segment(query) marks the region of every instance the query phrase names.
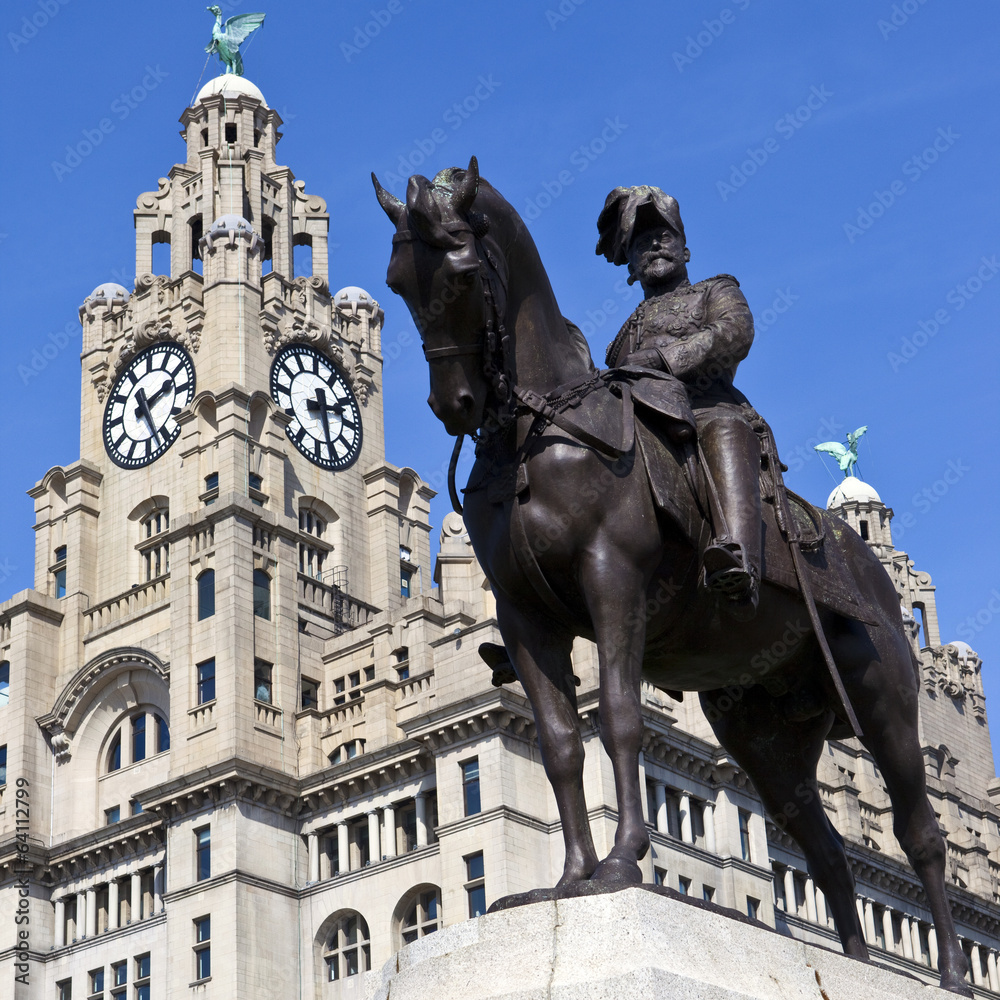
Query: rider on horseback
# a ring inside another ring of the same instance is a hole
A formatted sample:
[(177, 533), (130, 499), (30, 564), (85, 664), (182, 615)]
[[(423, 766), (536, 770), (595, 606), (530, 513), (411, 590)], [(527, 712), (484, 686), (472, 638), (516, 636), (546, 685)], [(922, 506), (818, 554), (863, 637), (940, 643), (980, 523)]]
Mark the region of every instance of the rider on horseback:
[(639, 281), (645, 296), (608, 348), (607, 366), (663, 371), (684, 383), (693, 410), (702, 457), (714, 487), (713, 538), (703, 553), (705, 587), (726, 597), (724, 607), (742, 621), (755, 615), (761, 562), (760, 444), (750, 421), (757, 416), (746, 399), (732, 384), (738, 364), (747, 355), (753, 339), (753, 318), (735, 277), (723, 274), (691, 285), (686, 265), (690, 258), (677, 201), (657, 187), (641, 186), (612, 190), (598, 219), (599, 239), (596, 252), (617, 265), (628, 263), (629, 284)]

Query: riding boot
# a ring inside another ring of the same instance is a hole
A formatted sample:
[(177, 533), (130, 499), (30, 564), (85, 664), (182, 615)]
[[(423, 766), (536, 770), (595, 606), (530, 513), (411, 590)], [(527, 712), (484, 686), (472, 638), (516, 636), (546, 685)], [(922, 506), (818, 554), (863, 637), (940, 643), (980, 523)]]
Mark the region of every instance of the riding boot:
[(725, 525), (715, 527), (716, 535), (703, 554), (706, 588), (726, 597), (722, 607), (739, 620), (748, 620), (755, 615), (761, 562), (762, 529), (759, 485), (760, 451), (757, 436), (751, 427), (737, 416), (718, 416), (705, 423), (700, 429), (702, 448), (709, 473), (712, 477)]

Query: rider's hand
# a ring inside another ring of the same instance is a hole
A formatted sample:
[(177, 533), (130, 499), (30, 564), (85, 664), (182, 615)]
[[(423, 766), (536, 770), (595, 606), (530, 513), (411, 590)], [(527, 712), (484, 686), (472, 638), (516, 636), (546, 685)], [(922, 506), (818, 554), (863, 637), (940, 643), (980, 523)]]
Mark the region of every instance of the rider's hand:
[(622, 366), (634, 366), (655, 369), (663, 369), (663, 363), (658, 351), (654, 349), (641, 349), (629, 355), (622, 361)]

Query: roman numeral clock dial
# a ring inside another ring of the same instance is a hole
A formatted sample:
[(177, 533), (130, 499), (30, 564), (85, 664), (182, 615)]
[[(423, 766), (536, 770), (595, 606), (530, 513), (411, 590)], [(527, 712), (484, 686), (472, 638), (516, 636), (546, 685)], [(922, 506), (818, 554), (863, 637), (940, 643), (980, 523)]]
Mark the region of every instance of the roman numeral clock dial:
[(359, 405), (344, 376), (331, 361), (318, 351), (306, 345), (294, 344), (281, 349), (272, 365), (270, 381), (271, 395), (278, 406), (292, 419), (285, 429), (289, 439), (308, 460), (321, 467), (333, 471), (344, 470), (357, 460), (362, 442), (362, 427)]
[(181, 346), (175, 343), (158, 343), (140, 352), (121, 373), (112, 387), (104, 413), (103, 436), (108, 455), (115, 464), (123, 468), (138, 468), (150, 464), (167, 450), (179, 434), (180, 428), (175, 418), (192, 401), (195, 391), (195, 370), (191, 358)]

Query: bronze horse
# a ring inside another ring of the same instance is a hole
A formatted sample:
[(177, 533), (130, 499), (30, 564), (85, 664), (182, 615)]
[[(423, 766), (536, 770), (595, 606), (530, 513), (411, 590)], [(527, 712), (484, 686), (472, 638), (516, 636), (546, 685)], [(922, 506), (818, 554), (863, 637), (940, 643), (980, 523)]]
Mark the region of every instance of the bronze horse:
[[(620, 456), (553, 422), (548, 404), (564, 395), (567, 387), (592, 385), (597, 375), (584, 337), (561, 314), (538, 252), (520, 216), (479, 174), (475, 157), (468, 166), (409, 178), (405, 205), (374, 182), (381, 206), (397, 227), (386, 282), (406, 303), (420, 332), (430, 370), (430, 406), (451, 435), (475, 434), (479, 443), (463, 510), (472, 545), (495, 593), (499, 628), (512, 663), (534, 709), (544, 766), (557, 802), (567, 852), (560, 885), (588, 879), (621, 886), (642, 881), (638, 862), (649, 848), (638, 777), (642, 732), (640, 677), (668, 690), (696, 691), (720, 743), (748, 774), (769, 812), (798, 843), (832, 911), (845, 953), (867, 961), (868, 953), (855, 904), (854, 880), (841, 838), (824, 813), (815, 771), (827, 736), (850, 736), (843, 707), (811, 629), (770, 673), (767, 689), (748, 673), (754, 651), (765, 650), (805, 613), (799, 594), (762, 582), (759, 611), (750, 622), (735, 622), (719, 613), (718, 599), (698, 586), (698, 545), (654, 503), (648, 475), (627, 439)], [(821, 608), (822, 625), (867, 747), (877, 763), (893, 804), (895, 834), (923, 884), (937, 930), (942, 988), (972, 997), (964, 978), (968, 965), (954, 927), (945, 887), (945, 847), (928, 799), (917, 722), (918, 675), (893, 584), (866, 544), (841, 522), (819, 511), (827, 527), (827, 544), (839, 545), (851, 578), (874, 612), (871, 626)], [(584, 756), (570, 653), (576, 635), (594, 640), (599, 654), (601, 739), (613, 764), (619, 817), (613, 850), (602, 861), (596, 856), (582, 786)], [(676, 462), (676, 495), (693, 500), (682, 461)], [(612, 399), (603, 383), (591, 391)]]

